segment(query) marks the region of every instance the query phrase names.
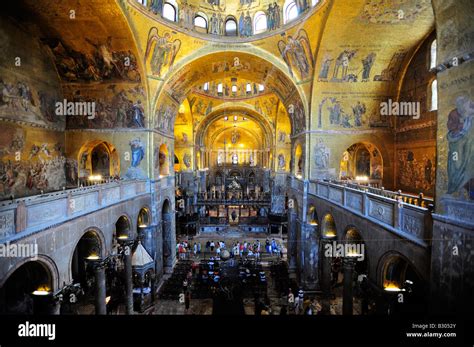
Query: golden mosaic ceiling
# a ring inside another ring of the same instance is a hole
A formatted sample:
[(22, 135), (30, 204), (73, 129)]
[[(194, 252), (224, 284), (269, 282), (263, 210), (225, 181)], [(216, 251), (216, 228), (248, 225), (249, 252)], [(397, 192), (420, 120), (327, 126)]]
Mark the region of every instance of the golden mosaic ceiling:
[(245, 11), (248, 10), (254, 11), (261, 10), (265, 10), (269, 4), (277, 3), (281, 7), (283, 6), (284, 0), (219, 0), (188, 0), (187, 3), (191, 5), (204, 10), (219, 11), (228, 14), (235, 14), (243, 10)]
[(224, 81), (230, 78), (234, 78), (238, 81), (242, 80), (264, 85), (266, 90), (274, 92), (283, 99), (292, 94), (295, 88), (293, 84), (289, 78), (272, 64), (262, 59), (252, 55), (242, 53), (226, 52), (222, 52), (203, 57), (190, 63), (173, 75), (169, 81), (168, 86), (169, 93), (177, 100), (181, 102), (184, 98), (194, 87), (201, 86), (208, 82)]

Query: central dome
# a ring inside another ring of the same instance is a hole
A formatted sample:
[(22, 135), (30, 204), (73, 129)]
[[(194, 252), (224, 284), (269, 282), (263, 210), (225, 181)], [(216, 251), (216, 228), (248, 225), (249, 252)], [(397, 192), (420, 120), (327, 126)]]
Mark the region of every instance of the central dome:
[(207, 38), (220, 39), (226, 37), (235, 37), (246, 40), (257, 35), (271, 35), (276, 34), (278, 29), (299, 23), (299, 19), (308, 14), (313, 13), (312, 9), (323, 2), (318, 0), (203, 0), (137, 0), (134, 4), (141, 4), (136, 8), (148, 15), (154, 16), (159, 21), (175, 29), (183, 29), (188, 33), (194, 33), (201, 37), (203, 33)]
[(187, 0), (188, 4), (195, 6), (197, 8), (201, 7), (202, 8), (212, 9), (214, 11), (219, 11), (226, 14), (235, 14), (238, 12), (249, 10), (267, 9), (269, 4), (273, 4), (275, 2), (281, 7), (284, 1), (280, 0), (276, 0), (272, 1), (268, 0)]

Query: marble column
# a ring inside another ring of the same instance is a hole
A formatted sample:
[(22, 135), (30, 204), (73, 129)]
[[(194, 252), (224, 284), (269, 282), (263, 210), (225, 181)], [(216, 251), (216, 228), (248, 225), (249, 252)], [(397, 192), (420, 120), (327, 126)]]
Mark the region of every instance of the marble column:
[(288, 234), (287, 259), (290, 270), (296, 270), (297, 266), (296, 261), (297, 243), (296, 245), (297, 233), (297, 216), (296, 211), (290, 210), (288, 218)]
[(106, 307), (106, 279), (105, 270), (106, 264), (102, 261), (98, 261), (95, 265), (94, 271), (95, 271), (96, 292), (95, 303), (95, 311), (97, 315), (103, 315), (107, 314)]
[(303, 283), (305, 288), (309, 290), (315, 290), (319, 289), (320, 284), (319, 277), (319, 261), (318, 226), (305, 223), (302, 227), (302, 231), (301, 246), (303, 249), (304, 254), (303, 275)]
[(124, 265), (125, 269), (124, 273), (125, 277), (126, 307), (126, 315), (132, 315), (134, 311), (133, 310), (133, 284), (132, 280), (133, 276), (132, 271), (132, 252), (131, 248), (132, 244), (130, 243), (125, 245), (123, 253), (124, 257)]
[(332, 240), (328, 238), (322, 237), (321, 240), (321, 247), (320, 252), (322, 253), (321, 276), (321, 290), (323, 291), (322, 310), (322, 314), (330, 314), (330, 308), (331, 286), (331, 262), (332, 258), (324, 255), (324, 252), (326, 248), (326, 245), (332, 242)]
[(353, 315), (353, 275), (355, 264), (355, 259), (351, 257), (345, 257), (343, 260), (343, 276), (344, 274), (343, 283), (343, 315)]

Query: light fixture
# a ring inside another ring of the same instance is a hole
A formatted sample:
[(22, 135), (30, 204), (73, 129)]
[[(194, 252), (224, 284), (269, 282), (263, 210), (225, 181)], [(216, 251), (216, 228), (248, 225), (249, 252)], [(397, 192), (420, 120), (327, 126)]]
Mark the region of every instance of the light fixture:
[(333, 231), (328, 231), (324, 233), (324, 236), (327, 238), (331, 238), (336, 237), (336, 233)]
[(91, 261), (99, 260), (100, 258), (98, 254), (94, 253), (93, 253), (87, 257), (85, 258), (88, 260), (93, 260)]
[(356, 181), (368, 181), (369, 177), (367, 176), (356, 176)]
[(36, 296), (46, 296), (51, 294), (51, 292), (47, 286), (41, 286), (36, 290), (31, 293)]
[(405, 291), (405, 289), (399, 287), (396, 283), (392, 282), (388, 282), (388, 283), (384, 285), (384, 290), (388, 292), (398, 292)]
[(87, 178), (91, 181), (98, 181), (102, 180), (102, 176), (100, 175), (92, 175)]
[(106, 306), (108, 304), (111, 299), (111, 296), (107, 296), (105, 300)]
[(121, 235), (116, 238), (119, 240), (128, 240), (129, 236), (128, 238), (128, 235)]

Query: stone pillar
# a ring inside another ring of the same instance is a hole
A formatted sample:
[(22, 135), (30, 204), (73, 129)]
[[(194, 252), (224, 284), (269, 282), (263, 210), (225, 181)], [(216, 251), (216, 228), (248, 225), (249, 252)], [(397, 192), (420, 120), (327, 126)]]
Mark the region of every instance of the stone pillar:
[(131, 243), (129, 244), (125, 244), (123, 253), (124, 257), (124, 268), (125, 266), (124, 272), (125, 278), (126, 306), (126, 314), (131, 315), (133, 314), (133, 288), (132, 275), (133, 277), (132, 270), (132, 258)]
[(171, 272), (173, 267), (176, 260), (176, 235), (174, 227), (174, 213), (173, 212), (169, 213), (164, 213), (162, 217), (163, 219), (162, 223), (163, 243), (163, 250), (164, 262), (163, 267), (166, 272)]
[(288, 234), (287, 259), (290, 270), (296, 270), (296, 258), (297, 246), (296, 242), (297, 234), (297, 216), (296, 212), (292, 209), (289, 213), (288, 220)]
[(302, 227), (302, 232), (301, 245), (303, 249), (304, 254), (303, 275), (303, 283), (306, 289), (311, 290), (316, 290), (320, 287), (319, 278), (319, 256), (318, 233), (318, 226), (305, 223)]
[(331, 258), (324, 255), (327, 243), (328, 245), (331, 241), (331, 240), (323, 237), (321, 240), (321, 248), (320, 252), (322, 253), (321, 276), (322, 276), (321, 281), (321, 290), (323, 291), (322, 312), (324, 314), (330, 314), (330, 307), (331, 285)]
[(164, 243), (163, 229), (162, 225), (162, 221), (160, 221), (157, 225), (156, 233), (155, 246), (156, 251), (155, 262), (155, 269), (156, 279), (159, 280), (159, 279), (164, 272), (164, 261), (163, 263), (164, 257), (163, 252), (164, 246), (163, 241)]
[[(471, 117), (470, 109), (474, 100), (473, 79), (474, 72), (473, 55), (474, 38), (472, 34), (472, 1), (468, 0), (445, 1), (441, 0), (433, 0), (432, 4), (435, 12), (437, 39), (437, 62), (436, 73), (438, 91), (437, 132), (437, 150), (435, 206), (432, 234), (424, 227), (425, 237), (431, 240), (431, 263), (426, 273), (430, 273), (430, 301), (429, 310), (434, 313), (443, 313), (470, 314), (474, 303), (474, 268), (472, 264), (472, 249), (474, 249), (474, 213), (474, 201), (468, 198), (470, 192), (466, 188), (469, 181), (472, 189), (472, 171), (468, 168), (473, 159), (466, 148), (472, 149), (473, 126), (467, 127), (467, 118)], [(460, 134), (455, 121), (457, 117), (464, 118), (464, 135)], [(457, 133), (454, 140), (449, 137)], [(467, 150), (460, 151), (461, 146)]]
[(95, 311), (97, 315), (107, 315), (106, 306), (106, 290), (105, 263), (102, 261), (98, 261), (94, 268), (95, 274), (96, 288), (95, 307)]
[(199, 167), (201, 170), (205, 168), (204, 162), (205, 160), (205, 150), (206, 149), (202, 148), (200, 150), (200, 160)]
[(343, 315), (353, 315), (353, 273), (355, 265), (354, 259), (350, 257), (345, 257), (343, 260), (343, 272), (344, 276), (343, 283)]

